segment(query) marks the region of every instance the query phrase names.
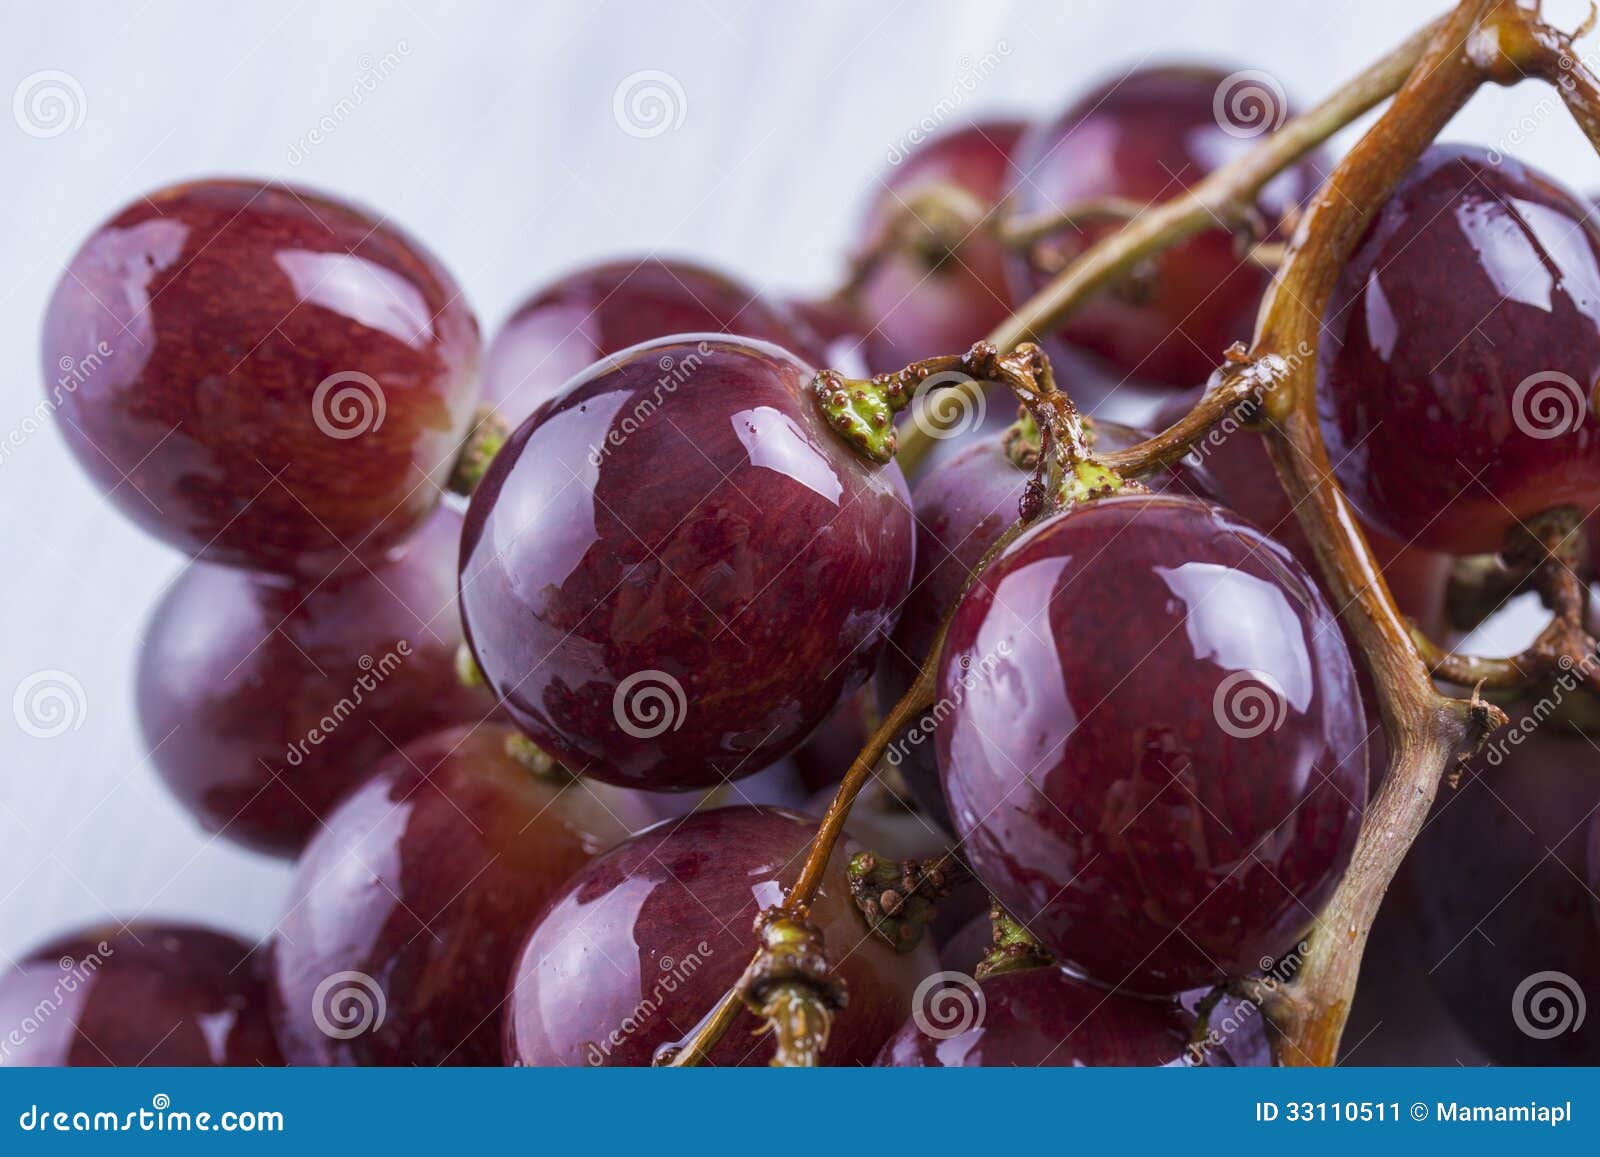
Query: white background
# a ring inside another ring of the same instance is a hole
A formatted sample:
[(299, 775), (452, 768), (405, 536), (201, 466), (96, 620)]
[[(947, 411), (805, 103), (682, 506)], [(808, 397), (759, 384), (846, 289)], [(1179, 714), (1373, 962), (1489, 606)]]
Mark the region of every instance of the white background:
[[(1088, 83), (1140, 61), (1194, 58), (1270, 71), (1303, 108), (1445, 6), (1416, 0), (1041, 0), (1025, 3), (765, 3), (712, 0), (594, 4), (250, 2), (2, 3), (0, 100), (39, 70), (64, 70), (82, 87), (82, 124), (49, 140), (30, 136), (0, 110), (0, 434), (17, 428), (42, 397), (36, 341), (44, 303), (63, 264), (91, 227), (134, 196), (177, 179), (209, 174), (274, 174), (359, 199), (404, 224), (442, 256), (491, 330), (526, 290), (571, 265), (607, 255), (654, 251), (694, 256), (784, 290), (824, 290), (837, 275), (860, 207), (892, 149), (943, 101), (962, 99), (961, 117), (995, 110), (1052, 113)], [(0, 459), (4, 598), (0, 600), (0, 966), (43, 937), (84, 921), (140, 914), (197, 918), (259, 936), (270, 929), (288, 877), (284, 865), (205, 839), (164, 793), (144, 759), (131, 706), (131, 678), (144, 615), (184, 562), (104, 507), (50, 428)], [(1531, 86), (1481, 93), (1447, 135), (1501, 145), (1588, 190), (1600, 189), (1600, 163), (1551, 97)], [(20, 681), (44, 668), (70, 672), (86, 690), (78, 727), (50, 740), (29, 737), (5, 709)], [(613, 115), (613, 94), (624, 77), (645, 69), (669, 73), (682, 88), (682, 124), (647, 140), (625, 134)], [(366, 67), (391, 54), (399, 63), (321, 143), (305, 149), (305, 136), (357, 88)], [(987, 55), (999, 61), (969, 94), (961, 85)], [(1551, 14), (1572, 27), (1581, 6), (1556, 3)]]

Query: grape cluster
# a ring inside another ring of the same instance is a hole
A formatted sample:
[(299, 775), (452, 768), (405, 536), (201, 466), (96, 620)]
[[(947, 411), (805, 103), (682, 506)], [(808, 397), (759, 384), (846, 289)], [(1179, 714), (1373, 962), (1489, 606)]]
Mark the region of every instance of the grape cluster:
[[(0, 1013), (57, 1010), (4, 1064), (649, 1065), (684, 1059), (726, 1007), (724, 1030), (693, 1060), (743, 1066), (799, 1055), (839, 1066), (1270, 1064), (1259, 1008), (1222, 990), (1287, 982), (1351, 856), (1383, 752), (1371, 690), (1264, 449), (1245, 428), (1127, 477), (1095, 463), (1152, 435), (1118, 419), (1116, 378), (1153, 388), (1169, 426), (1253, 323), (1296, 209), (1318, 186), (1316, 155), (1267, 182), (1251, 212), (1195, 235), (1134, 270), (1042, 339), (1065, 393), (1101, 403), (1089, 417), (991, 387), (983, 420), (919, 429), (946, 447), (906, 480), (894, 437), (928, 421), (923, 394), (1007, 353), (976, 344), (1090, 245), (1252, 147), (1218, 110), (1234, 73), (1166, 66), (1121, 77), (1040, 121), (982, 120), (928, 140), (878, 183), (838, 293), (788, 299), (703, 266), (651, 257), (603, 260), (534, 289), (487, 346), (456, 282), (422, 245), (368, 210), (281, 183), (207, 180), (149, 193), (94, 230), (64, 274), (44, 318), (43, 364), (106, 349), (104, 367), (61, 405), (61, 431), (79, 462), (129, 518), (192, 558), (150, 617), (137, 677), (137, 709), (154, 768), (208, 832), (297, 863), (285, 916), (261, 946), (203, 929), (145, 922), (76, 932), (29, 955), (0, 981)], [(1600, 376), (1600, 239), (1581, 201), (1532, 169), (1471, 146), (1428, 152), (1367, 228), (1324, 317), (1318, 396), (1332, 461), (1400, 606), (1427, 635), (1443, 635), (1449, 575), (1552, 509), (1600, 507), (1600, 442), (1586, 392)], [(1499, 1062), (1596, 1062), (1599, 1021), (1549, 1029), (1600, 989), (1600, 781), (1576, 709), (1523, 717), (1538, 742), (1478, 757), (1418, 845), (1404, 878), (1405, 949), (1439, 959), (1423, 977), (1441, 1021)], [(1431, 1032), (1382, 1036), (1382, 977), (1362, 986), (1351, 1057), (1430, 1058)], [(815, 858), (829, 792), (862, 748), (880, 756), (845, 837)], [(1271, 92), (1256, 113), (1276, 126), (1288, 108)]]

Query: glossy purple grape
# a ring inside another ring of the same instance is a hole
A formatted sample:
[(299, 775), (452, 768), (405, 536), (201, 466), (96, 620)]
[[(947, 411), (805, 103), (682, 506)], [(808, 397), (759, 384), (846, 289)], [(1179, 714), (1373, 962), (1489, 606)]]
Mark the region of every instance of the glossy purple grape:
[(738, 334), (779, 345), (804, 358), (820, 357), (825, 347), (819, 337), (781, 305), (766, 300), (758, 291), (724, 274), (689, 262), (646, 257), (605, 262), (577, 269), (536, 290), (518, 308), (493, 339), (486, 358), (484, 400), (513, 429), (558, 391), (566, 382), (596, 362), (642, 342), (688, 333)]
[(89, 237), (57, 285), (44, 319), (42, 356), (47, 392), (57, 405), (63, 436), (84, 469), (130, 519), (161, 539), (206, 561), (318, 577), (357, 555), (376, 555), (400, 541), (433, 509), (451, 470), (477, 398), (480, 344), (477, 322), (453, 279), (419, 243), (365, 209), (290, 186), (251, 180), (204, 180), (157, 190), (131, 203)]
[[(917, 522), (916, 564), (912, 588), (880, 665), (878, 685), (885, 708), (904, 695), (933, 644), (940, 624), (954, 607), (974, 569), (1005, 531), (1019, 521), (1018, 505), (1031, 474), (1015, 465), (1007, 454), (1000, 434), (979, 440), (921, 478), (912, 493)], [(886, 758), (899, 769), (920, 808), (947, 827), (950, 823), (933, 752), (933, 718), (926, 716), (890, 748)], [(1144, 480), (1154, 491), (1207, 497), (1213, 483), (1187, 461)], [(1113, 422), (1091, 419), (1092, 446), (1103, 452), (1127, 448), (1147, 436), (1142, 432)]]
[[(741, 975), (757, 946), (752, 923), (761, 910), (781, 902), (817, 829), (811, 820), (774, 809), (730, 806), (658, 825), (599, 858), (576, 875), (549, 907), (522, 947), (506, 1004), (506, 1059), (514, 1064), (580, 1066), (650, 1065), (659, 1049), (680, 1043)], [(822, 935), (831, 964), (848, 988), (848, 1008), (836, 1019), (822, 1062), (829, 1065), (868, 1064), (909, 1013), (920, 978), (936, 969), (934, 952), (926, 943), (902, 955), (872, 936), (850, 900), (843, 867), (854, 847), (845, 840), (836, 852), (810, 915)], [(760, 1023), (743, 1011), (709, 1057), (716, 1066), (766, 1065), (774, 1054), (770, 1036), (752, 1036)]]
[[(856, 297), (861, 315), (870, 328), (867, 335), (867, 363), (873, 372), (891, 372), (921, 358), (964, 352), (1008, 316), (1011, 306), (1005, 283), (1003, 248), (983, 225), (972, 228), (954, 249), (930, 236), (928, 246), (904, 248), (878, 263), (858, 288)], [(881, 180), (869, 206), (859, 244), (870, 248), (891, 222), (915, 208), (919, 197), (939, 187), (952, 188), (993, 212), (1005, 193), (1011, 155), (1026, 126), (1014, 120), (979, 121), (891, 154), (892, 169)]]
[(908, 494), (897, 466), (873, 466), (851, 452), (821, 418), (810, 390), (813, 368), (773, 346), (709, 336), (648, 343), (593, 368), (512, 435), (473, 496), (462, 545), (460, 590), (466, 629), (480, 668), (520, 728), (578, 772), (626, 786), (665, 791), (707, 786), (754, 772), (793, 750), (868, 674), (910, 582), (913, 534)]
[(784, 302), (788, 309), (815, 337), (814, 347), (820, 347), (820, 365), (833, 369), (848, 377), (866, 377), (869, 373), (865, 353), (867, 328), (852, 305), (836, 298), (794, 298)]
[(985, 571), (955, 612), (939, 669), (940, 700), (951, 705), (936, 735), (939, 766), (956, 829), (978, 878), (1059, 958), (1109, 987), (1166, 995), (1248, 973), (1293, 947), (1348, 863), (1366, 794), (1365, 726), (1352, 659), (1326, 603), (1287, 552), (1225, 510), (1193, 499), (1154, 495), (1103, 499), (1031, 528)]
[[(925, 993), (921, 1006), (884, 1047), (877, 1064), (892, 1067), (1127, 1066), (1190, 1067), (1193, 1063), (1188, 1046), (1194, 1021), (1174, 1002), (1121, 996), (1093, 987), (1054, 966), (1001, 973), (978, 982), (966, 976), (955, 977)], [(1232, 1064), (1222, 1049), (1205, 1053), (1206, 1065)]]
[(1588, 207), (1549, 176), (1477, 146), (1434, 146), (1399, 184), (1344, 267), (1330, 303), (1319, 353), (1319, 398), (1329, 450), (1340, 483), (1365, 520), (1404, 542), (1457, 555), (1497, 551), (1516, 524), (1555, 506), (1574, 505), (1587, 512), (1600, 503), (1600, 421), (1592, 411), (1591, 393), (1600, 375), (1600, 234), (1587, 219)]
[(396, 747), (443, 727), (485, 719), (495, 711), (492, 694), (462, 686), (454, 665), (461, 632), (453, 593), (461, 517), (441, 508), (417, 536), (387, 559), (316, 583), (286, 581), (206, 564), (193, 565), (173, 584), (151, 618), (140, 655), (136, 685), (139, 721), (153, 763), (170, 790), (207, 830), (257, 850), (285, 856), (296, 855), (332, 805)]
[[(1289, 549), (1311, 575), (1320, 574), (1315, 555), (1295, 509), (1285, 493), (1260, 436), (1231, 421), (1217, 427), (1214, 434), (1196, 445), (1195, 455), (1215, 488), (1215, 498)], [(1363, 527), (1396, 604), (1432, 637), (1441, 638), (1445, 630), (1445, 600), (1451, 564), (1449, 556), (1398, 541), (1368, 526)], [(1200, 390), (1174, 397), (1157, 412), (1154, 425), (1159, 428), (1169, 426), (1195, 406)]]
[(1600, 1024), (1594, 1006), (1600, 983), (1600, 903), (1584, 881), (1586, 849), (1600, 804), (1600, 757), (1587, 737), (1558, 733), (1560, 724), (1529, 713), (1492, 737), (1457, 790), (1441, 793), (1435, 812), (1413, 849), (1415, 902), (1422, 932), (1423, 965), (1451, 1013), (1472, 1038), (1498, 1063), (1520, 1065), (1600, 1065)]
[(642, 805), (625, 791), (537, 776), (508, 749), (514, 730), (493, 724), (432, 734), (380, 762), (368, 779), (334, 810), (299, 862), (287, 914), (280, 923), (272, 954), (271, 1006), (274, 1028), (291, 1065), (497, 1065), (501, 1057), (500, 1006), (515, 953), (540, 910), (586, 862), (648, 822)]
[(793, 758), (805, 786), (812, 791), (831, 787), (840, 781), (881, 721), (875, 690), (870, 683), (839, 703), (837, 707), (795, 752)]
[[(1015, 149), (1010, 208), (1020, 219), (1050, 214), (1092, 199), (1115, 197), (1143, 204), (1169, 201), (1225, 163), (1258, 146), (1260, 137), (1288, 116), (1281, 94), (1243, 74), (1194, 65), (1141, 68), (1091, 91), (1053, 120), (1034, 125)], [(1270, 280), (1268, 273), (1241, 256), (1234, 235), (1220, 228), (1204, 232), (1159, 256), (1137, 279), (1109, 288), (1077, 310), (1059, 331), (1060, 339), (1106, 358), (1120, 372), (1175, 387), (1199, 386), (1219, 363), (1229, 343), (1250, 338), (1259, 301)], [(1010, 253), (1006, 268), (1018, 301), (1036, 292), (1078, 254), (1122, 224), (1099, 222), (1066, 228), (1029, 250)], [(1267, 184), (1255, 207), (1269, 225), (1309, 195), (1316, 185), (1314, 165), (1302, 162)]]
[(8, 1030), (0, 1040), (0, 1067), (277, 1066), (283, 1062), (269, 1027), (260, 955), (246, 942), (226, 934), (184, 924), (137, 921), (130, 924), (83, 929), (41, 946), (0, 977), (0, 1022)]

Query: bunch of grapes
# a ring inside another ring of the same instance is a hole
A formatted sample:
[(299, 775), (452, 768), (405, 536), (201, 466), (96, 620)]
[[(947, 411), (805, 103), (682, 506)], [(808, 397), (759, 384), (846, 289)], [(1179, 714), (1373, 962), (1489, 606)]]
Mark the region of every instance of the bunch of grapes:
[[(99, 960), (64, 1013), (6, 1061), (53, 1064), (596, 1064), (1167, 1065), (1272, 1063), (1259, 993), (1293, 982), (1388, 761), (1375, 692), (1260, 438), (1261, 397), (1227, 411), (1232, 430), (1135, 473), (1099, 464), (1182, 420), (1232, 344), (1249, 340), (1296, 223), (1330, 166), (1312, 151), (1263, 184), (1253, 207), (1138, 263), (1023, 349), (982, 340), (1095, 247), (1262, 143), (1231, 120), (1234, 73), (1196, 66), (1136, 70), (1036, 122), (978, 121), (931, 138), (878, 181), (841, 290), (823, 299), (788, 298), (684, 261), (612, 257), (535, 288), (485, 348), (460, 286), (425, 247), (367, 209), (283, 183), (207, 180), (148, 193), (91, 233), (61, 279), (44, 321), (43, 364), (101, 348), (106, 364), (59, 406), (62, 436), (118, 509), (193, 560), (150, 617), (135, 692), (152, 766), (207, 831), (297, 864), (286, 914), (260, 946), (200, 927), (145, 923), (72, 932), (0, 979), (0, 1010), (32, 1008), (67, 958)], [(1398, 606), (1433, 639), (1531, 583), (1556, 601), (1548, 558), (1517, 568), (1552, 517), (1566, 535), (1551, 552), (1588, 600), (1582, 518), (1600, 503), (1600, 432), (1585, 391), (1600, 378), (1600, 237), (1586, 203), (1544, 174), (1477, 146), (1435, 146), (1399, 181), (1338, 273), (1316, 365), (1321, 421), (1335, 472)], [(1600, 779), (1581, 704), (1514, 723), (1538, 741), (1479, 754), (1409, 857), (1367, 961), (1346, 1054), (1425, 1061), (1449, 1033), (1499, 1062), (1600, 1061), (1600, 1016), (1550, 1032), (1553, 984), (1575, 1009), (1600, 990)], [(1286, 120), (1280, 93), (1253, 93), (1263, 131)], [(1388, 971), (1420, 952), (1431, 966), (1396, 990)]]

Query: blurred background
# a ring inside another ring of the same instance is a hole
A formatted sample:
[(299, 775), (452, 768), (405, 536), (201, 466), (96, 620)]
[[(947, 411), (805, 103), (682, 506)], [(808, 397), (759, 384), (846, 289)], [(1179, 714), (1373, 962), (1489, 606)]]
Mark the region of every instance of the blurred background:
[[(490, 334), (528, 288), (573, 265), (610, 254), (691, 256), (782, 291), (823, 292), (838, 280), (865, 198), (918, 127), (997, 111), (1052, 114), (1094, 81), (1142, 63), (1190, 59), (1268, 71), (1302, 108), (1446, 7), (1426, 0), (1118, 0), (767, 4), (729, 0), (543, 4), (156, 2), (115, 5), (9, 5), (0, 50), (0, 95), (11, 94), (11, 116), (0, 118), (0, 351), (0, 428), (17, 432), (42, 397), (37, 330), (52, 286), (85, 233), (132, 197), (199, 174), (275, 175), (366, 203), (420, 237), (453, 270)], [(57, 735), (37, 735), (0, 713), (0, 967), (55, 930), (112, 916), (194, 917), (256, 937), (267, 932), (281, 904), (289, 866), (205, 836), (166, 794), (147, 763), (132, 709), (132, 676), (145, 615), (185, 563), (106, 506), (48, 425), (0, 458), (7, 563), (0, 613), (0, 695), (9, 700), (40, 672), (65, 673), (77, 688)], [(1445, 136), (1488, 143), (1546, 167), (1583, 192), (1600, 189), (1600, 161), (1545, 89), (1482, 91)], [(1587, 5), (1549, 3), (1548, 14), (1566, 28), (1581, 20)], [(664, 101), (644, 121), (628, 99), (642, 85)]]

